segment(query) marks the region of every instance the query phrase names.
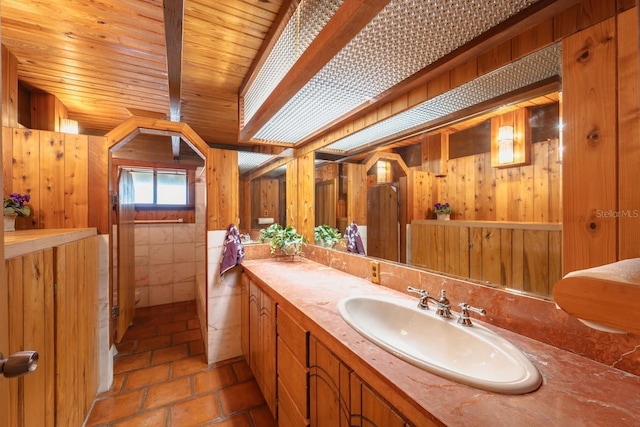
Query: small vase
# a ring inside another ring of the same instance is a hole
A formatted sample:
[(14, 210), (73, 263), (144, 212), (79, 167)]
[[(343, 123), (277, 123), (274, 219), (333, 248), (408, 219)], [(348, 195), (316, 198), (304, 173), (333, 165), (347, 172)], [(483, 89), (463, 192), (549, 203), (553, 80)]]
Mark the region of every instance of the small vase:
[(13, 215), (4, 215), (4, 231), (15, 231), (15, 222), (17, 215), (15, 214)]
[(450, 220), (450, 214), (448, 213), (437, 213), (437, 219), (440, 220)]

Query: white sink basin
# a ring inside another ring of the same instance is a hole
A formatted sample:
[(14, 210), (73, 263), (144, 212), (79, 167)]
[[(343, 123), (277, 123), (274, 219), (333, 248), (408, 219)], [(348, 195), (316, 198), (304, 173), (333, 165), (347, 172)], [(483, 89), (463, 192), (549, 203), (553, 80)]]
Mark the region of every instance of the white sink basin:
[(363, 336), (387, 351), (414, 365), (445, 378), (489, 391), (510, 394), (523, 394), (536, 390), (541, 384), (542, 380), (539, 372), (520, 350), (495, 333), (477, 324), (470, 327), (457, 324), (457, 316), (443, 318), (436, 315), (433, 308), (428, 311), (419, 309), (416, 301), (394, 298), (372, 297), (350, 297), (340, 301), (338, 305), (339, 312), (345, 321)]

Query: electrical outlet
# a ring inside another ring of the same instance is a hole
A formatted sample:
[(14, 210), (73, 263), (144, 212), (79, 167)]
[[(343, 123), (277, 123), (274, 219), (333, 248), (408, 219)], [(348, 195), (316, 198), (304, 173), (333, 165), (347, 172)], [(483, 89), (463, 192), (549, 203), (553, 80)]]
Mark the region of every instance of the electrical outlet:
[(268, 210), (264, 210), (263, 216), (266, 217), (268, 216)]
[(375, 261), (371, 261), (370, 264), (370, 279), (372, 283), (378, 284), (380, 283), (380, 279), (379, 262)]

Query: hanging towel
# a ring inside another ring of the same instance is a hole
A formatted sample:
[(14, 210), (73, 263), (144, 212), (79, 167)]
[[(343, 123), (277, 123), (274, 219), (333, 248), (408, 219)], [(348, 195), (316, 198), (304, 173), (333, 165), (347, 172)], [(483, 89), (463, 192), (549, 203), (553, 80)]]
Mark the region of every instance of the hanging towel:
[(348, 252), (365, 255), (365, 251), (363, 243), (355, 221), (351, 221), (353, 222), (347, 227), (345, 234), (346, 239), (347, 237), (347, 248)]
[(242, 263), (245, 254), (243, 245), (240, 238), (240, 234), (238, 229), (234, 224), (230, 224), (227, 230), (223, 246), (222, 260), (220, 267), (220, 274), (222, 275), (230, 269)]

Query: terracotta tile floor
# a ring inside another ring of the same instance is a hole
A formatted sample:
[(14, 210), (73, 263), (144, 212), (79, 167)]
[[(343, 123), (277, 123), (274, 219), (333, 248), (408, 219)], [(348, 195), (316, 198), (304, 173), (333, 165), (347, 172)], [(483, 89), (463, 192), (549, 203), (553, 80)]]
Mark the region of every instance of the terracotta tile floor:
[(209, 366), (205, 363), (204, 348), (194, 301), (185, 302), (137, 309), (135, 318), (121, 343), (117, 345), (119, 353), (114, 360), (114, 381), (112, 390), (98, 395), (85, 426), (117, 427), (126, 426), (177, 426), (266, 427), (277, 426), (248, 366), (241, 356)]

